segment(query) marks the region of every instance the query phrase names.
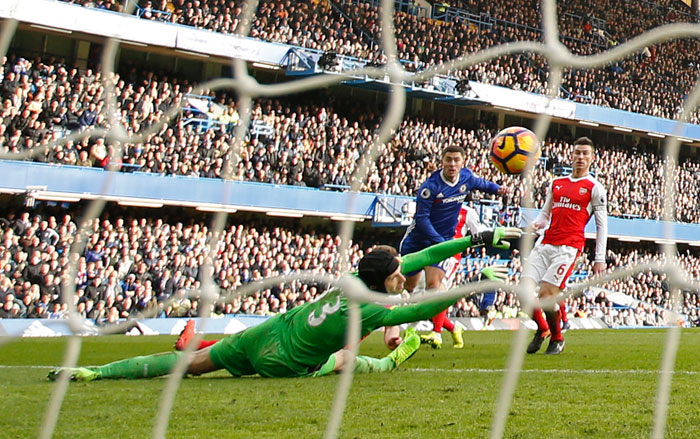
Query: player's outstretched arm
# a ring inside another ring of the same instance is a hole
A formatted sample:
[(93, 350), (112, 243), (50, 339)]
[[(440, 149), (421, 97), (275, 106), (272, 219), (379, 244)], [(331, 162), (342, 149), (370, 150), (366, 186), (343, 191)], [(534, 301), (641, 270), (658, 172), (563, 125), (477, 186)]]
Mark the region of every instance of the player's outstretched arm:
[[(387, 326), (391, 326), (423, 320), (432, 318), (432, 317), (455, 303), (459, 299), (451, 298), (441, 298), (441, 295), (437, 295), (431, 300), (416, 304), (394, 307), (383, 315), (381, 324)], [(481, 270), (480, 274), (489, 279), (503, 282), (507, 275), (507, 267), (503, 265), (488, 266)]]
[(393, 326), (405, 323), (409, 323), (429, 319), (433, 317), (455, 303), (459, 299), (451, 298), (442, 298), (442, 294), (436, 294), (435, 299), (420, 303), (402, 306), (398, 306), (393, 308), (383, 315), (382, 322), (385, 326)]
[(419, 270), (426, 266), (431, 265), (453, 256), (462, 252), (466, 249), (472, 246), (471, 236), (461, 238), (453, 239), (436, 244), (417, 252), (407, 254), (400, 258), (401, 264), (401, 273), (404, 274)]
[[(384, 325), (395, 325), (429, 319), (455, 303), (458, 299), (452, 298), (444, 299), (440, 299), (441, 295), (437, 295), (437, 300), (431, 300), (413, 305), (399, 306), (392, 308), (388, 313), (383, 316), (383, 321)], [(503, 282), (507, 276), (508, 270), (505, 265), (496, 265), (483, 268), (478, 275), (491, 280)]]
[(407, 254), (401, 258), (401, 270), (402, 274), (409, 273), (420, 269), (426, 266), (434, 264), (462, 252), (471, 246), (484, 245), (500, 248), (509, 248), (510, 244), (507, 240), (519, 238), (522, 233), (521, 229), (510, 227), (506, 228), (500, 227), (496, 227), (495, 229), (483, 232), (479, 234), (450, 240), (429, 247), (418, 252)]

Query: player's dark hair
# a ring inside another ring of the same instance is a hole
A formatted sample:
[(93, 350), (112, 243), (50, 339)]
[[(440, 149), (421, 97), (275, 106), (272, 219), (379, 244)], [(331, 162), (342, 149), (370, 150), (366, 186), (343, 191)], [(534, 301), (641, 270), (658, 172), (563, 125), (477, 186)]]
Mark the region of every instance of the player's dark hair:
[(444, 158), (445, 155), (449, 153), (460, 153), (463, 157), (467, 156), (465, 151), (461, 146), (455, 145), (450, 145), (442, 150), (441, 154), (441, 158)]
[(589, 138), (584, 136), (579, 138), (574, 141), (574, 146), (579, 145), (586, 145), (590, 146), (592, 151), (595, 151), (595, 147), (592, 140)]
[(388, 245), (376, 245), (373, 249), (373, 251), (379, 250), (383, 250), (388, 252), (394, 256), (398, 258), (399, 254), (395, 247)]
[(358, 276), (371, 290), (387, 293), (384, 283), (387, 277), (394, 273), (399, 266), (399, 261), (391, 252), (383, 249), (375, 249), (364, 256), (360, 261), (358, 267)]

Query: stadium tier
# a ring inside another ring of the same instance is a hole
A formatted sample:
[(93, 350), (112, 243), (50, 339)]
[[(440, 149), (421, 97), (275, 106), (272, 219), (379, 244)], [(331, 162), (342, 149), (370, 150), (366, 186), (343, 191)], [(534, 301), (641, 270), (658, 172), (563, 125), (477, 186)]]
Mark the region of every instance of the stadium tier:
[[(16, 39), (1, 68), (0, 144), (6, 159), (15, 155), (50, 164), (112, 169), (128, 174), (143, 173), (192, 177), (191, 185), (204, 185), (204, 179), (221, 178), (225, 162), (233, 158), (235, 181), (314, 188), (348, 189), (360, 155), (373, 143), (382, 119), (384, 98), (372, 95), (348, 96), (342, 86), (291, 98), (255, 99), (246, 142), (236, 156), (232, 155), (233, 133), (240, 120), (235, 92), (195, 92), (195, 80), (207, 79), (166, 66), (155, 70), (128, 58), (121, 61), (110, 80), (115, 88), (118, 121), (129, 135), (153, 127), (170, 107), (181, 104), (185, 111), (140, 142), (122, 144), (123, 152), (116, 158), (117, 142), (99, 135), (62, 143), (61, 138), (110, 126), (104, 111), (105, 88), (96, 58), (77, 60), (49, 52), (35, 55)], [(674, 179), (677, 191), (675, 221), (694, 224), (699, 222), (696, 148), (687, 146), (678, 162), (662, 158), (659, 139), (619, 134), (560, 124), (542, 141), (542, 158), (533, 172), (535, 207), (541, 207), (550, 177), (565, 173), (576, 131), (596, 137), (598, 157), (593, 169), (597, 178), (607, 187), (611, 217), (661, 220), (664, 196), (663, 171), (667, 164), (676, 164)], [(488, 161), (488, 141), (509, 120), (527, 121), (498, 110), (442, 110), (443, 118), (419, 107), (433, 108), (430, 98), (416, 102), (383, 150), (361, 189), (368, 193), (413, 196), (419, 186), (438, 165), (436, 158), (447, 143), (459, 143), (467, 148), (467, 165), (484, 177), (517, 187), (501, 208), (501, 219), (520, 210), (524, 182), (498, 173)], [(541, 38), (537, 9), (511, 7), (502, 3), (466, 4), (440, 12), (454, 19), (436, 20), (417, 10), (398, 12), (395, 18), (400, 56), (408, 70), (419, 71), (440, 62), (507, 41)], [(250, 36), (257, 40), (279, 42), (354, 57), (376, 65), (386, 61), (378, 46), (377, 6), (366, 2), (322, 2), (300, 3), (264, 1), (259, 6)], [(694, 42), (676, 41), (649, 48), (648, 52), (600, 70), (568, 71), (561, 98), (675, 119), (681, 95), (687, 90), (663, 75), (662, 66), (674, 69), (680, 57), (667, 55), (677, 49), (686, 54)], [(637, 14), (633, 26), (614, 4), (600, 2), (601, 10), (610, 10), (605, 20), (575, 10), (575, 5), (559, 4), (563, 42), (577, 54), (592, 54), (635, 36), (639, 31), (665, 23), (688, 20), (688, 13), (665, 6), (653, 7), (653, 14)], [(195, 3), (177, 2), (139, 3), (134, 14), (143, 19), (207, 29), (224, 34), (235, 33), (243, 3), (206, 1)], [(453, 77), (538, 93), (544, 92), (546, 66), (539, 57), (525, 54), (506, 57), (450, 73)], [(103, 300), (106, 306), (98, 321), (120, 318), (174, 296), (172, 291), (159, 298), (159, 289), (140, 280), (138, 297), (131, 297), (126, 312), (115, 304), (118, 294), (92, 297), (91, 307)], [(268, 313), (291, 307), (269, 291), (251, 302), (219, 304), (216, 312)], [(223, 289), (232, 289), (254, 278), (247, 269), (237, 266), (216, 272)], [(628, 81), (639, 84), (639, 71), (645, 71), (648, 90), (660, 94), (636, 103)], [(116, 263), (105, 263), (103, 254), (91, 263), (103, 262), (96, 287), (107, 285)], [(502, 293), (497, 301), (503, 316), (518, 308), (514, 296)], [(455, 315), (470, 316), (476, 312), (473, 303), (463, 299), (455, 308)], [(570, 302), (570, 310), (592, 312), (590, 300), (578, 297)], [(121, 6), (114, 2), (78, 2), (86, 6), (120, 12)], [(255, 276), (288, 272), (303, 262), (290, 259), (286, 269), (257, 270)], [(123, 249), (98, 239), (89, 245), (84, 258), (98, 245), (121, 254)], [(7, 311), (27, 313), (18, 302), (23, 293), (6, 300)], [(17, 276), (11, 288), (35, 288), (47, 279), (33, 283)], [(47, 300), (56, 315), (67, 305), (58, 303), (54, 294)], [(197, 276), (184, 278), (182, 288), (193, 289)], [(113, 278), (114, 285), (125, 283), (129, 269)], [(30, 229), (29, 236), (9, 236), (26, 243), (37, 230)], [(631, 285), (628, 294), (650, 302)], [(65, 265), (49, 268), (57, 280)], [(517, 257), (511, 261), (514, 277), (520, 271)], [(5, 247), (5, 258), (14, 258), (18, 251)], [(322, 261), (309, 263), (314, 269), (327, 270)], [(84, 288), (76, 299), (87, 306)], [(139, 269), (151, 273), (153, 259)], [(31, 294), (34, 301), (46, 301), (46, 295)], [(33, 246), (19, 251), (31, 259)], [(195, 299), (186, 316), (198, 312)], [(693, 265), (692, 251), (681, 260)], [(697, 301), (688, 299), (688, 316)], [(354, 261), (362, 249), (356, 246), (352, 249)], [(647, 248), (644, 258), (659, 257)], [(19, 272), (11, 265), (9, 280)], [(65, 230), (60, 239), (73, 240)], [(258, 234), (249, 223), (244, 230)], [(613, 257), (625, 258), (623, 249)], [(56, 147), (41, 148), (55, 141)], [(170, 276), (178, 268), (168, 267)], [(622, 311), (615, 323), (621, 325)]]
[[(106, 168), (112, 165), (122, 172), (140, 172), (197, 177), (221, 178), (225, 160), (230, 160), (234, 128), (239, 120), (234, 98), (228, 94), (193, 95), (190, 81), (157, 74), (151, 71), (137, 72), (132, 67), (114, 78), (121, 123), (129, 134), (150, 128), (172, 104), (184, 104), (185, 112), (142, 142), (124, 144), (122, 156), (110, 161), (115, 149), (115, 143), (99, 136), (58, 145), (34, 156), (33, 160), (51, 163)], [(348, 186), (359, 158), (376, 136), (382, 112), (371, 103), (350, 105), (341, 97), (326, 93), (324, 97), (313, 96), (288, 100), (257, 100), (253, 108), (251, 129), (244, 147), (235, 158), (234, 179), (246, 181), (309, 187)], [(29, 152), (69, 134), (109, 126), (102, 112), (104, 91), (100, 73), (88, 68), (84, 71), (56, 59), (29, 59), (11, 55), (4, 67), (5, 74), (0, 84), (2, 99), (0, 136), (6, 159)], [(447, 142), (458, 142), (468, 148), (467, 166), (487, 178), (521, 186), (507, 203), (518, 207), (523, 190), (522, 181), (497, 174), (487, 158), (489, 140), (498, 129), (497, 121), (485, 115), (475, 124), (452, 118), (439, 120), (417, 116), (407, 116), (392, 140), (387, 144), (363, 186), (365, 192), (411, 196), (436, 166), (435, 156)], [(663, 203), (663, 170), (666, 163), (654, 143), (647, 140), (607, 136), (598, 141), (599, 158), (594, 165), (595, 174), (607, 188), (612, 216), (661, 220)], [(676, 221), (697, 224), (700, 214), (696, 201), (700, 194), (699, 182), (695, 175), (699, 169), (694, 148), (688, 148), (675, 171), (674, 179), (679, 195), (676, 200)], [(566, 159), (571, 151), (573, 130), (566, 128), (544, 140), (542, 158), (534, 173), (536, 193), (534, 199), (536, 208), (544, 202), (544, 184), (550, 176), (565, 172)]]
[[(249, 282), (305, 270), (337, 276), (356, 264), (370, 244), (396, 241), (397, 237), (385, 231), (361, 229), (348, 252), (350, 266), (340, 265), (340, 238), (327, 223), (301, 227), (297, 219), (250, 218), (246, 223), (231, 223), (218, 241), (214, 242), (207, 220), (172, 210), (167, 218), (133, 211), (125, 214), (112, 207), (86, 228), (92, 230), (85, 252), (80, 256), (75, 280), (77, 291), (74, 301), (80, 315), (100, 325), (152, 310), (157, 317), (186, 317), (240, 314), (268, 315), (285, 311), (313, 299), (325, 289), (319, 285), (295, 282), (264, 290), (247, 297), (236, 297), (235, 289)], [(31, 212), (20, 209), (0, 219), (0, 290), (0, 318), (66, 318), (67, 304), (61, 302), (62, 280), (68, 272), (70, 247), (76, 236), (78, 212), (59, 207), (46, 206)], [(571, 316), (604, 318), (610, 326), (665, 326), (664, 311), (681, 308), (689, 326), (697, 324), (700, 299), (696, 291), (684, 291), (682, 304), (672, 303), (668, 284), (663, 274), (648, 272), (619, 281), (614, 281), (579, 297), (567, 299), (567, 309)], [(218, 301), (211, 310), (199, 310), (199, 297), (189, 297), (188, 292), (200, 288), (203, 266), (208, 258), (206, 250), (214, 245), (221, 249), (212, 264), (214, 281), (224, 294), (231, 294), (231, 298)], [(488, 255), (483, 248), (473, 250), (465, 257), (465, 270), (459, 272), (455, 281), (458, 285), (492, 262), (507, 263), (510, 271), (509, 282), (517, 282), (522, 268), (518, 251), (506, 255), (507, 260)], [(665, 260), (651, 245), (621, 243), (612, 245), (607, 257), (610, 268), (626, 267), (639, 262)], [(512, 318), (520, 316), (520, 305), (513, 293), (497, 292), (494, 302), (494, 318)], [(677, 261), (694, 277), (700, 275), (700, 259), (692, 246), (677, 255)], [(468, 298), (458, 301), (450, 313), (457, 317), (479, 317), (477, 301)], [(573, 277), (582, 281), (591, 271), (591, 263), (585, 256), (578, 264)], [(622, 292), (625, 300), (605, 296)]]
[[(1, 0), (0, 11), (0, 373), (13, 414), (0, 428), (7, 437), (117, 437), (187, 437), (434, 437), (586, 437), (697, 437), (695, 333), (700, 325), (700, 126), (698, 65), (700, 0), (511, 0), (258, 0)], [(442, 329), (452, 334), (443, 349)]]
[[(422, 7), (397, 12), (395, 18), (399, 55), (407, 68), (418, 70), (509, 41), (542, 40), (540, 9), (526, 0), (515, 2), (459, 2), (446, 10), (435, 7), (428, 14)], [(683, 101), (696, 79), (695, 61), (692, 55), (699, 49), (695, 40), (674, 40), (646, 48), (638, 54), (600, 69), (568, 69), (560, 94), (562, 98), (667, 118), (677, 119)], [(375, 63), (386, 62), (379, 48), (379, 15), (377, 3), (358, 0), (298, 3), (275, 0), (260, 2), (251, 31), (252, 37), (356, 57)], [(584, 55), (598, 53), (629, 40), (645, 31), (664, 24), (696, 21), (682, 2), (662, 4), (642, 0), (623, 5), (609, 0), (594, 0), (583, 7), (576, 2), (564, 2), (557, 5), (562, 42), (574, 53)], [(144, 19), (181, 24), (228, 34), (236, 33), (244, 2), (234, 1), (205, 0), (197, 3), (174, 1), (152, 2), (140, 1), (134, 13)], [(516, 89), (544, 94), (548, 67), (541, 57), (526, 54), (500, 58), (453, 74), (457, 76)], [(114, 1), (75, 0), (70, 2), (116, 11), (122, 8)], [(691, 121), (698, 122), (696, 111)]]

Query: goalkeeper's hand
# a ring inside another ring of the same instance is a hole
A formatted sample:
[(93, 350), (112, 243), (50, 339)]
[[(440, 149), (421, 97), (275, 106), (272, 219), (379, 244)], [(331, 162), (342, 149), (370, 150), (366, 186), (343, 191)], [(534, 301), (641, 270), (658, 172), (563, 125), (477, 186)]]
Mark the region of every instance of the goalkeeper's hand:
[(472, 235), (472, 246), (484, 245), (491, 247), (502, 249), (506, 249), (510, 248), (510, 244), (509, 239), (518, 239), (522, 235), (522, 231), (520, 228), (512, 227), (496, 227), (496, 228)]
[(505, 265), (491, 265), (493, 266), (488, 266), (481, 269), (480, 272), (470, 278), (469, 281), (471, 283), (480, 281), (485, 278), (494, 281), (503, 282), (507, 279), (508, 271), (508, 267)]

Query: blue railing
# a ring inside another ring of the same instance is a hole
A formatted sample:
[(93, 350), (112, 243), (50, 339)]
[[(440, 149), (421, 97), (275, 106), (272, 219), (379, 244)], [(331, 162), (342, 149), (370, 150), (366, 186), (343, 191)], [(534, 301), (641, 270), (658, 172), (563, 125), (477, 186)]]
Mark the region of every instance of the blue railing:
[(149, 19), (154, 19), (159, 21), (170, 22), (172, 21), (172, 13), (168, 11), (164, 11), (151, 8), (146, 8), (142, 7), (137, 4), (134, 11), (136, 16), (140, 18)]

